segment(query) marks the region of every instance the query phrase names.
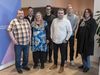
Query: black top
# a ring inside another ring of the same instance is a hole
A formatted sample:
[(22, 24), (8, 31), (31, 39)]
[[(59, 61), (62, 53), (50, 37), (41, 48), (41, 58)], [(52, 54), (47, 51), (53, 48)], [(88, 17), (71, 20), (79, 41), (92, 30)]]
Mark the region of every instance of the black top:
[(30, 24), (34, 21), (34, 17), (33, 15), (31, 21), (28, 16), (24, 16), (26, 17), (24, 18), (28, 20)]
[(47, 21), (47, 25), (48, 24), (46, 33), (47, 33), (46, 37), (49, 41), (50, 39), (50, 30), (52, 22), (55, 17), (54, 15), (50, 15), (50, 16), (45, 15), (44, 18), (45, 21)]
[(80, 53), (85, 56), (92, 55), (94, 54), (94, 37), (96, 30), (97, 26), (96, 21), (92, 18), (88, 19), (90, 20), (84, 21), (85, 25), (86, 26), (81, 26), (81, 25), (83, 21), (83, 19), (81, 20), (80, 21), (78, 29), (76, 36), (77, 40), (77, 53)]

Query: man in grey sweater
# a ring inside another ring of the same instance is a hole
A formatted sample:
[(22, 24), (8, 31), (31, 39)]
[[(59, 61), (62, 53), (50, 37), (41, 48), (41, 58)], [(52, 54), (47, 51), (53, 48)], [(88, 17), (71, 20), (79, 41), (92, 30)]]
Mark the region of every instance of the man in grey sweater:
[[(66, 18), (70, 21), (72, 28), (73, 33), (70, 38), (69, 40), (70, 52), (70, 63), (73, 67), (74, 63), (74, 41), (75, 31), (77, 27), (78, 23), (78, 16), (75, 15), (73, 9), (71, 5), (68, 5), (67, 8), (67, 14), (65, 15), (65, 19)], [(66, 55), (66, 59), (65, 59), (67, 62), (67, 54)], [(67, 49), (66, 52), (67, 53)]]

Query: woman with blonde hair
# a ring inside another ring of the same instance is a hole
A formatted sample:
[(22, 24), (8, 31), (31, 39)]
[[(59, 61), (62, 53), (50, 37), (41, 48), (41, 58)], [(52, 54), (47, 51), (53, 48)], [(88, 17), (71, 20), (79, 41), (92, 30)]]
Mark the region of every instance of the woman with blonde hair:
[(46, 37), (46, 34), (47, 22), (43, 20), (43, 18), (41, 12), (37, 12), (35, 16), (34, 20), (32, 24), (33, 31), (32, 32), (32, 45), (33, 59), (34, 64), (33, 68), (37, 68), (39, 63), (41, 64), (40, 68), (43, 69), (44, 68), (44, 64), (45, 54), (47, 51)]

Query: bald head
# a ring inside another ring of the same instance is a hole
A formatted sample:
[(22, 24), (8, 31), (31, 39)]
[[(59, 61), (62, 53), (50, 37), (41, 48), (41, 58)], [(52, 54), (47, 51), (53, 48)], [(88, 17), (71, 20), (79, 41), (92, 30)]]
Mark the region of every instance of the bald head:
[(72, 7), (72, 5), (70, 4), (68, 4), (67, 7)]
[(67, 14), (69, 14), (69, 15), (74, 13), (73, 8), (71, 4), (70, 3), (67, 7)]

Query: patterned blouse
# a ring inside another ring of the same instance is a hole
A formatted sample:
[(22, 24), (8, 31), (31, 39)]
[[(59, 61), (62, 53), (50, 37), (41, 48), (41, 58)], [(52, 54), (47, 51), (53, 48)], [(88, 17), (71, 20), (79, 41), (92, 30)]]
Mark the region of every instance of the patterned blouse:
[(32, 29), (33, 27), (32, 32), (32, 46), (31, 49), (32, 47), (32, 52), (41, 51), (46, 52), (47, 50), (46, 36), (46, 29), (47, 23), (48, 22), (44, 21), (43, 25), (36, 25), (33, 21), (32, 25)]

